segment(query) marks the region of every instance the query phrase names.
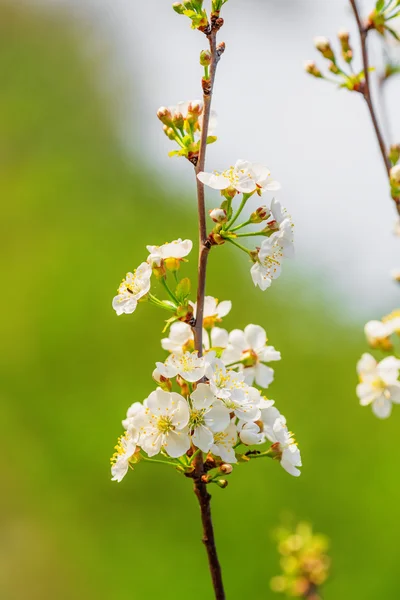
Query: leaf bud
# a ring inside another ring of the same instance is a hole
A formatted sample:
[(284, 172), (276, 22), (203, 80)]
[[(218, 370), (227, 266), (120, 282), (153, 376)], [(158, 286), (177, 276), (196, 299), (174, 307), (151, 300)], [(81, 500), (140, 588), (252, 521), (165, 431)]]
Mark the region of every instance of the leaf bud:
[(313, 61), (306, 61), (304, 64), (304, 68), (306, 72), (312, 75), (317, 78), (321, 78), (323, 77), (321, 72), (316, 65), (317, 64)]
[(185, 7), (180, 2), (177, 2), (173, 3), (172, 7), (175, 12), (179, 14), (184, 14)]
[(317, 50), (322, 54), (324, 58), (334, 61), (335, 57), (329, 41), (327, 38), (323, 37), (317, 37), (314, 39), (314, 43)]
[(225, 223), (227, 220), (227, 214), (225, 210), (221, 208), (215, 208), (211, 210), (210, 209), (209, 214), (212, 220), (216, 223)]
[(205, 67), (210, 65), (212, 61), (212, 56), (210, 51), (208, 50), (202, 50), (200, 54), (200, 65)]

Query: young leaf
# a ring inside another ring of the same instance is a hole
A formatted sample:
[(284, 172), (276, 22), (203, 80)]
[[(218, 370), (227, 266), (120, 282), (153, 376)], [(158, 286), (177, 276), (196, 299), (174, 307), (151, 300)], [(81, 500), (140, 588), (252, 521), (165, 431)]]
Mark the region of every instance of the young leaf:
[(191, 282), (189, 278), (183, 278), (178, 284), (175, 291), (175, 295), (177, 298), (179, 302), (183, 302), (186, 300), (190, 293), (191, 289)]

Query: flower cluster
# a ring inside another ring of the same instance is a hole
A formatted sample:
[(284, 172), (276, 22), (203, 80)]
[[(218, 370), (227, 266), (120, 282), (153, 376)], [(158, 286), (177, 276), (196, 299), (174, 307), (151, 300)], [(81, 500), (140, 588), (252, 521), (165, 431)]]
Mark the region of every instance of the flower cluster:
[(364, 88), (365, 75), (364, 71), (355, 72), (353, 66), (353, 61), (354, 53), (350, 43), (350, 36), (347, 30), (341, 30), (337, 33), (341, 49), (341, 57), (344, 64), (341, 64), (333, 49), (329, 40), (325, 37), (319, 36), (314, 39), (314, 44), (316, 48), (320, 53), (328, 62), (328, 69), (334, 78), (324, 75), (314, 61), (306, 61), (304, 67), (306, 72), (315, 77), (320, 79), (324, 79), (329, 82), (337, 84), (340, 88), (344, 88), (349, 90), (362, 92)]
[[(221, 473), (229, 474), (232, 464), (249, 461), (253, 458), (268, 457), (278, 460), (286, 471), (295, 476), (300, 475), (301, 457), (292, 433), (288, 430), (285, 419), (274, 405), (274, 401), (266, 398), (259, 388), (267, 388), (273, 379), (274, 371), (265, 363), (280, 360), (280, 353), (267, 344), (267, 334), (261, 326), (249, 325), (243, 330), (229, 332), (217, 326), (232, 308), (229, 301), (218, 302), (214, 297), (206, 297), (204, 316), (204, 357), (193, 351), (193, 333), (190, 325), (184, 322), (171, 323), (169, 335), (160, 342), (169, 355), (164, 362), (157, 362), (153, 377), (160, 386), (141, 403), (136, 402), (129, 408), (123, 424), (125, 432), (118, 442), (112, 461), (112, 475), (114, 480), (121, 481), (131, 466), (140, 460), (149, 460), (159, 454), (181, 471), (190, 474), (194, 455), (199, 452), (206, 453), (209, 470), (217, 469), (216, 475), (207, 475), (207, 482), (221, 484)], [(267, 443), (269, 447), (260, 452), (257, 447)], [(191, 304), (193, 314), (196, 315), (196, 304)]]
[[(224, 171), (210, 173), (202, 172), (198, 173), (198, 179), (207, 186), (220, 191), (224, 199), (220, 207), (210, 210), (210, 216), (216, 225), (210, 235), (210, 242), (219, 245), (229, 242), (247, 253), (252, 260), (251, 276), (255, 285), (264, 290), (269, 287), (274, 279), (278, 278), (281, 273), (281, 266), (284, 258), (290, 258), (294, 257), (293, 232), (293, 224), (291, 218), (276, 199), (272, 199), (269, 207), (262, 206), (252, 213), (248, 219), (238, 225), (234, 225), (250, 197), (256, 194), (261, 197), (265, 192), (278, 191), (281, 187), (279, 183), (272, 179), (269, 169), (263, 165), (239, 159), (235, 165)], [(265, 237), (259, 245), (253, 251), (239, 243), (239, 238), (248, 238), (255, 236)], [(244, 227), (258, 224), (263, 223), (263, 230), (246, 232), (241, 231)], [(242, 199), (238, 208), (235, 212), (232, 205), (234, 199), (238, 194), (242, 194)]]
[(387, 33), (393, 37), (396, 41), (400, 41), (400, 37), (398, 32), (392, 23), (393, 19), (400, 15), (400, 0), (377, 0), (374, 9), (370, 14), (367, 21), (366, 26), (367, 29), (374, 29), (383, 36)]
[(311, 525), (306, 522), (300, 522), (294, 529), (285, 527), (279, 528), (276, 533), (282, 574), (271, 579), (271, 589), (276, 592), (285, 593), (287, 597), (307, 598), (311, 600), (320, 600), (319, 589), (326, 581), (329, 575), (331, 561), (327, 553), (329, 546), (329, 541), (326, 536), (314, 533)]
[[(163, 124), (163, 130), (167, 137), (178, 144), (179, 149), (170, 152), (168, 156), (181, 156), (185, 157), (196, 165), (198, 157), (200, 144), (200, 137), (203, 126), (203, 103), (197, 99), (189, 102), (180, 102), (175, 106), (158, 108), (157, 116)], [(215, 111), (211, 111), (207, 134), (207, 145), (214, 142), (218, 139), (214, 134), (217, 124), (217, 116)]]

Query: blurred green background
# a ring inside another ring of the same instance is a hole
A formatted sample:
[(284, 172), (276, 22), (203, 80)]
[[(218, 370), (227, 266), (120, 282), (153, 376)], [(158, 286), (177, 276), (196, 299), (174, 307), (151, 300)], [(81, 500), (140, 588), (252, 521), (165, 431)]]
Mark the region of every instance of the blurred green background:
[[(2, 307), (1, 364), (1, 439), (2, 492), (0, 496), (0, 599), (5, 600), (89, 599), (110, 600), (158, 598), (203, 600), (212, 597), (196, 504), (189, 481), (166, 467), (142, 464), (119, 485), (110, 482), (109, 461), (127, 407), (135, 400), (142, 400), (153, 389), (151, 374), (155, 360), (163, 357), (159, 344), (164, 315), (144, 304), (133, 316), (116, 318), (110, 302), (123, 275), (146, 257), (144, 244), (195, 236), (194, 190), (165, 189), (164, 181), (155, 182), (150, 166), (128, 158), (118, 144), (110, 105), (95, 83), (97, 66), (82, 50), (78, 32), (65, 21), (11, 2), (0, 2), (0, 163)], [(211, 254), (208, 292), (221, 299), (233, 299), (233, 310), (224, 323), (228, 329), (256, 321), (267, 328), (269, 339), (284, 355), (270, 391), (297, 436), (304, 462), (302, 478), (293, 479), (274, 463), (259, 461), (236, 469), (226, 490), (213, 489), (213, 515), (229, 600), (274, 598), (269, 588), (270, 577), (279, 572), (278, 556), (270, 535), (285, 511), (312, 521), (315, 528), (332, 538), (333, 574), (325, 590), (325, 600), (398, 598), (400, 578), (397, 568), (399, 487), (397, 442), (398, 414), (385, 423), (374, 418), (369, 410), (359, 408), (354, 392), (356, 359), (366, 349), (360, 323), (352, 323), (332, 290), (321, 291), (321, 275), (304, 275), (298, 263), (264, 294), (252, 287), (245, 259), (224, 247)]]

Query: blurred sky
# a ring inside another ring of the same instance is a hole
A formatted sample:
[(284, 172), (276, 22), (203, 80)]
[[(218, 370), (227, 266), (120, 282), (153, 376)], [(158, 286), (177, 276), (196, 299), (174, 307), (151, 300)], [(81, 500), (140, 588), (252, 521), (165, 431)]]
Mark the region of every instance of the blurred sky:
[[(363, 99), (305, 75), (303, 69), (304, 59), (319, 59), (311, 41), (315, 35), (326, 35), (332, 38), (341, 27), (349, 28), (357, 39), (347, 0), (231, 0), (224, 8), (225, 25), (219, 38), (226, 41), (227, 50), (219, 66), (214, 103), (219, 116), (218, 143), (209, 148), (208, 169), (224, 169), (240, 157), (265, 163), (283, 186), (281, 199), (293, 216), (296, 227), (297, 267), (316, 270), (321, 283), (344, 297), (351, 312), (367, 317), (378, 317), (396, 303), (398, 292), (389, 275), (390, 269), (400, 266), (400, 241), (392, 234), (396, 214), (390, 199), (383, 165)], [(106, 40), (112, 55), (105, 60), (103, 85), (117, 91), (121, 140), (132, 158), (143, 154), (154, 163), (156, 175), (191, 186), (194, 176), (185, 161), (168, 159), (169, 145), (154, 114), (159, 106), (199, 97), (200, 67), (196, 67), (199, 50), (206, 46), (201, 34), (191, 31), (188, 20), (175, 14), (168, 0), (26, 0), (36, 4), (43, 3), (55, 10), (66, 9), (87, 33), (90, 52), (94, 50), (93, 39)], [(400, 91), (400, 80), (389, 84), (388, 103), (394, 139), (399, 140), (400, 116), (396, 106)], [(209, 195), (210, 208), (218, 203), (217, 192)], [(380, 44), (375, 40), (373, 47), (376, 58), (380, 56)]]

